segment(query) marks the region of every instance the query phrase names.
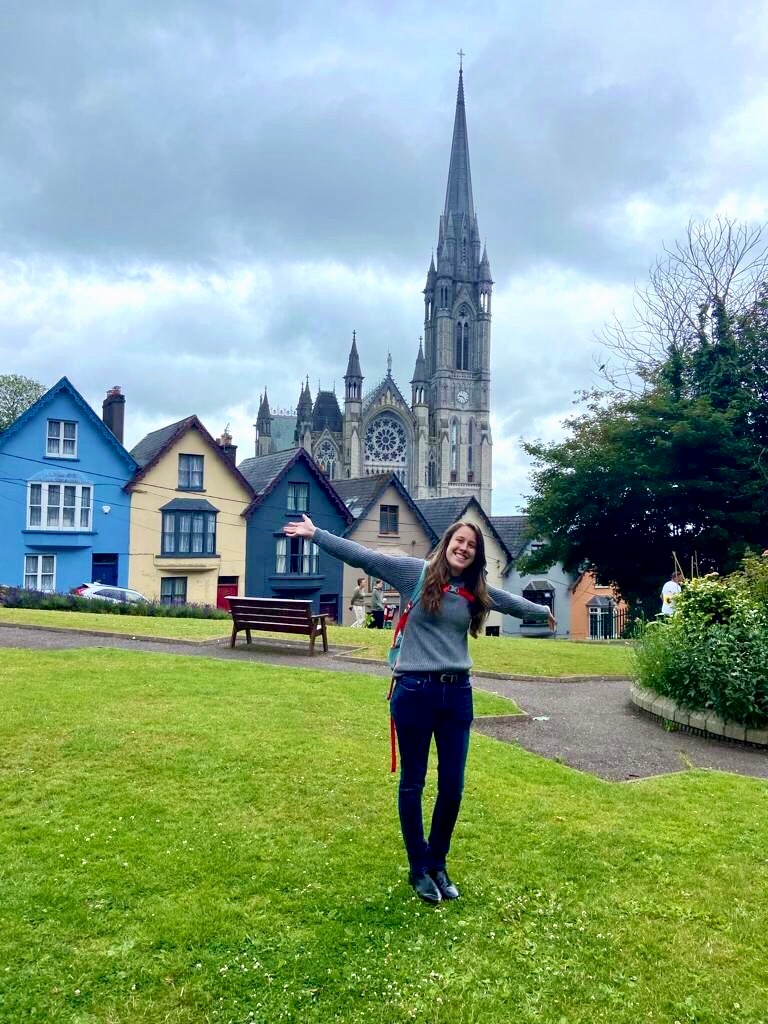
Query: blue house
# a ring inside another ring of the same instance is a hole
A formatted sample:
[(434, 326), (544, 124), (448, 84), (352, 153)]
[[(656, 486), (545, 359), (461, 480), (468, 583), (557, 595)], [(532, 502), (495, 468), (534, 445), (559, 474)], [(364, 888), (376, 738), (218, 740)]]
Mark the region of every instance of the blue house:
[(312, 600), (314, 613), (326, 613), (332, 621), (340, 622), (343, 564), (320, 550), (315, 544), (303, 538), (288, 538), (281, 532), (285, 523), (306, 513), (317, 526), (338, 534), (343, 534), (353, 517), (315, 462), (302, 447), (245, 460), (237, 467), (257, 494), (247, 510), (245, 591), (246, 595)]
[(122, 489), (138, 469), (137, 464), (121, 443), (125, 400), (117, 387), (110, 390), (104, 403), (104, 422), (91, 408), (65, 376), (0, 434), (0, 583), (42, 591), (66, 592), (88, 580), (127, 587), (130, 498)]

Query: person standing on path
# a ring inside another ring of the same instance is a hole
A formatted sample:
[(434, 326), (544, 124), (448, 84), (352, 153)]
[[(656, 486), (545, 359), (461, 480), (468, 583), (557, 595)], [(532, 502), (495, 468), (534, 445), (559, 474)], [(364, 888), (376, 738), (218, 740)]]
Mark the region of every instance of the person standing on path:
[(682, 572), (678, 571), (674, 571), (669, 580), (662, 586), (661, 595), (662, 606), (660, 612), (661, 616), (673, 616), (676, 610), (676, 600), (681, 591), (681, 584), (684, 579)]
[(357, 578), (357, 585), (352, 595), (350, 607), (354, 615), (354, 620), (351, 624), (352, 628), (360, 628), (364, 625), (365, 619), (365, 598), (366, 594), (365, 585), (365, 577)]
[[(410, 867), (409, 880), (419, 898), (430, 904), (458, 898), (460, 892), (447, 873), (446, 861), (463, 794), (465, 770), (473, 708), (467, 633), (477, 636), (491, 608), (516, 617), (530, 616), (547, 621), (553, 630), (556, 622), (548, 608), (486, 585), (486, 561), (482, 534), (473, 523), (457, 522), (448, 528), (428, 561), (377, 552), (316, 527), (307, 516), (283, 526), (286, 535), (311, 539), (323, 550), (347, 563), (385, 580), (405, 598), (410, 597), (422, 581), (421, 592), (408, 617), (397, 660), (390, 706), (400, 753), (398, 807), (402, 833)], [(425, 840), (421, 806), (431, 740), (434, 735), (438, 758), (437, 791), (429, 835)]]
[(371, 609), (372, 619), (371, 628), (379, 629), (383, 629), (384, 621), (384, 614), (386, 606), (386, 600), (383, 589), (383, 581), (377, 580), (371, 593)]

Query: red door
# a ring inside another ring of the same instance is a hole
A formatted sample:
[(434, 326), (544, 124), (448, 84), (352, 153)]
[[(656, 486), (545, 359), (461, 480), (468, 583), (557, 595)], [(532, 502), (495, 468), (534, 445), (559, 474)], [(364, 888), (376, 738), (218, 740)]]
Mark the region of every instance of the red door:
[(237, 596), (238, 592), (238, 586), (237, 582), (233, 583), (225, 583), (219, 582), (217, 588), (217, 608), (223, 609), (229, 611), (229, 605), (225, 597), (232, 596)]

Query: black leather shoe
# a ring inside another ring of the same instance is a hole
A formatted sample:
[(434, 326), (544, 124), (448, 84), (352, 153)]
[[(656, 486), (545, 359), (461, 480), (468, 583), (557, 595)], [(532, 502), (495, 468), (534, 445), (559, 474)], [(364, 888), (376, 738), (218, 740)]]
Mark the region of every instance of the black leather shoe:
[(460, 897), (460, 893), (456, 886), (451, 880), (444, 869), (437, 869), (429, 872), (429, 876), (433, 881), (439, 891), (441, 898), (445, 900), (454, 900)]
[(414, 889), (419, 898), (428, 903), (435, 904), (441, 902), (441, 893), (436, 883), (430, 875), (425, 872), (415, 872), (411, 871), (409, 875), (409, 882)]

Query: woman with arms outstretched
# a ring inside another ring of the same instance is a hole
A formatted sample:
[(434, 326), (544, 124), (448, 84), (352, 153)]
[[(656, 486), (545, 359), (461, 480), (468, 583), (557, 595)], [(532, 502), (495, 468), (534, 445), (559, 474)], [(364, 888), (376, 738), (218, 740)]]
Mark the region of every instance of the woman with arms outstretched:
[[(391, 705), (400, 755), (398, 805), (401, 827), (410, 867), (409, 881), (420, 899), (433, 904), (459, 897), (458, 889), (447, 874), (446, 860), (461, 801), (473, 708), (467, 635), (477, 636), (490, 609), (518, 617), (531, 616), (548, 622), (552, 630), (556, 624), (549, 609), (507, 592), (486, 586), (486, 563), (483, 536), (473, 523), (457, 522), (448, 528), (428, 561), (374, 551), (315, 527), (307, 516), (284, 526), (286, 535), (308, 538), (334, 557), (387, 581), (407, 601), (423, 578), (421, 594), (410, 613), (397, 659)], [(437, 793), (429, 835), (425, 840), (422, 812), (422, 798), (431, 740), (434, 735), (438, 758)]]

